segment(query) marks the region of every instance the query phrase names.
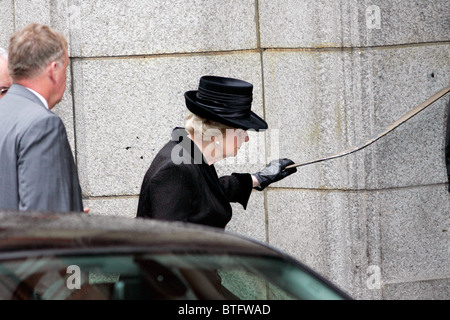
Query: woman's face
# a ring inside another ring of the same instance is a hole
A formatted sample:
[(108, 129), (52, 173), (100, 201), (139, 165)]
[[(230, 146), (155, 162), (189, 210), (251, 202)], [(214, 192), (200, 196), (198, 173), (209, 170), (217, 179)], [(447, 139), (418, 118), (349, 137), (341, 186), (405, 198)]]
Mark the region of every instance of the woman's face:
[(232, 157), (236, 156), (239, 150), (244, 143), (249, 141), (249, 136), (246, 130), (240, 129), (227, 129), (223, 137), (222, 141), (219, 140), (219, 145), (221, 145), (223, 149), (223, 158)]

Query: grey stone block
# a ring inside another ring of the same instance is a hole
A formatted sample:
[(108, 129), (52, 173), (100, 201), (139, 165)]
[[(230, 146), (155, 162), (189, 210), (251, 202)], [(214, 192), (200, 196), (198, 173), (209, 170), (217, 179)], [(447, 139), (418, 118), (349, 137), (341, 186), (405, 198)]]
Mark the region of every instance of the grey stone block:
[(98, 198), (83, 200), (84, 207), (90, 208), (89, 214), (94, 215), (121, 216), (124, 217), (135, 218), (137, 213), (138, 199), (137, 197), (130, 197), (122, 198), (118, 197), (116, 198), (106, 198), (104, 199)]
[(342, 41), (339, 28), (341, 25), (341, 16), (340, 1), (331, 1), (327, 0), (315, 1), (285, 0), (261, 0), (259, 5), (260, 9), (259, 16), (260, 21), (261, 43), (261, 47), (319, 47), (326, 46), (337, 47), (341, 45)]
[(70, 30), (74, 27), (72, 23), (78, 23), (77, 17), (79, 13), (78, 9), (73, 0), (66, 1), (48, 0), (39, 0), (35, 1), (21, 0), (16, 0), (14, 8), (14, 22), (16, 30), (18, 30), (30, 23), (38, 23), (50, 26), (64, 35), (68, 41), (69, 56), (72, 56), (71, 49), (72, 45), (71, 34)]
[(253, 1), (232, 0), (225, 2), (218, 1), (174, 0), (169, 2), (165, 0), (147, 1), (132, 0), (128, 1), (82, 1), (72, 0), (70, 4), (71, 38), (73, 45), (73, 53), (77, 56), (117, 56), (188, 52), (198, 52), (232, 50), (256, 48), (256, 39), (255, 9)]
[[(290, 51), (283, 52), (267, 50), (264, 55), (266, 118), (270, 126), (280, 130), (280, 153), (298, 163), (333, 154), (359, 144), (371, 137), (447, 85), (450, 80), (449, 45), (353, 51), (322, 51), (318, 52)], [(393, 133), (361, 152), (336, 160), (301, 168), (296, 175), (280, 182), (278, 186), (308, 188), (345, 189), (371, 189), (437, 183), (443, 183), (446, 179), (443, 160), (443, 140), (445, 129), (445, 100), (441, 100)]]
[[(440, 100), (384, 139), (374, 145), (372, 159), (367, 166), (367, 170), (370, 174), (367, 179), (368, 185), (372, 188), (383, 188), (442, 183), (446, 181), (445, 165), (443, 159), (443, 155), (446, 115), (448, 96)], [(371, 86), (373, 106), (373, 129), (378, 131), (385, 127), (450, 83), (450, 68), (448, 62), (450, 60), (449, 45), (408, 48), (375, 51), (370, 58), (372, 64), (377, 67), (373, 68)]]
[(327, 0), (313, 1), (289, 0), (260, 0), (260, 6), (261, 43), (263, 47), (278, 48), (300, 48), (349, 47), (375, 46), (431, 42), (448, 41), (450, 24), (448, 17), (450, 12), (450, 3), (445, 0), (440, 0), (431, 2), (410, 0), (384, 0), (375, 2), (371, 1), (342, 0), (338, 1)]
[[(450, 204), (447, 191), (444, 186), (425, 187), (394, 190), (362, 192), (299, 191), (270, 189), (268, 195), (269, 243), (293, 255), (337, 284), (357, 299), (384, 299), (384, 289), (387, 284), (404, 284), (431, 279), (446, 279), (450, 273), (448, 262), (450, 258), (450, 241), (448, 236)], [(371, 282), (375, 267), (379, 270), (378, 287)]]
[[(199, 80), (202, 75), (212, 74), (243, 79), (254, 84), (254, 95), (253, 110), (262, 115), (262, 97), (260, 56), (255, 53), (234, 54), (187, 56), (131, 59), (75, 60), (73, 64), (78, 161), (81, 181), (84, 192), (87, 196), (135, 195), (139, 194), (143, 177), (155, 155), (164, 144), (169, 141), (172, 129), (177, 126), (184, 126), (184, 119), (186, 111), (184, 96), (185, 91), (197, 89)], [(229, 169), (225, 166), (220, 167), (224, 171), (230, 171), (237, 166), (233, 164)]]
[(365, 285), (367, 277), (365, 272), (368, 266), (378, 259), (376, 253), (372, 258), (372, 252), (369, 252), (369, 243), (378, 244), (377, 231), (366, 227), (367, 222), (372, 220), (372, 213), (363, 207), (368, 196), (364, 193), (359, 193), (281, 190), (268, 190), (267, 210), (268, 215), (269, 243), (274, 246), (290, 254), (339, 286), (355, 298), (368, 297), (373, 298), (380, 293), (376, 291), (368, 291)]
[[(276, 51), (265, 51), (264, 56), (264, 64), (266, 117), (270, 127), (279, 130), (280, 155), (291, 159), (297, 163), (315, 159), (324, 155), (340, 151), (353, 142), (348, 140), (348, 126), (354, 118), (351, 105), (344, 94), (345, 89), (352, 86), (346, 82), (351, 79), (345, 76), (344, 62), (349, 60), (348, 53), (335, 52), (317, 53), (313, 52), (293, 51), (282, 52)], [(316, 188), (324, 187), (331, 188), (337, 188), (341, 186), (347, 177), (345, 167), (337, 166), (333, 163), (329, 163), (333, 170), (328, 169), (327, 165), (301, 168), (297, 174), (277, 184), (279, 186)]]
[(398, 283), (386, 284), (383, 289), (383, 298), (386, 300), (448, 300), (450, 296), (450, 280), (446, 279), (437, 279), (435, 280), (430, 280), (420, 281), (408, 283)]
[(51, 26), (52, 17), (51, 15), (52, 1), (46, 0), (37, 0), (33, 1), (21, 0), (14, 1), (15, 7), (15, 24), (16, 30), (20, 30), (28, 24), (33, 22), (47, 25)]
[[(439, 0), (431, 2), (410, 0), (386, 0), (374, 2), (366, 0), (358, 3), (358, 19), (359, 25), (358, 32), (360, 45), (368, 46), (385, 45), (406, 44), (426, 42), (433, 42), (448, 41), (450, 24), (448, 17), (450, 13), (450, 3), (445, 0)], [(374, 5), (379, 6), (380, 18), (379, 26), (377, 26), (377, 22), (372, 20), (377, 20), (375, 11), (378, 10)], [(349, 9), (354, 3), (347, 4)]]
[(376, 203), (380, 218), (382, 261), (381, 267), (383, 278), (387, 283), (394, 282), (407, 282), (428, 279), (444, 279), (450, 275), (450, 250), (450, 239), (448, 235), (450, 224), (448, 214), (450, 210), (449, 194), (444, 186), (431, 186), (422, 188), (412, 188), (379, 192), (376, 198)]
[(246, 210), (239, 204), (232, 203), (233, 215), (231, 220), (226, 227), (226, 231), (233, 232), (262, 242), (266, 242), (266, 217), (264, 205), (264, 192), (253, 191)]
[(8, 50), (10, 37), (14, 31), (14, 10), (12, 1), (2, 1), (0, 8), (0, 16), (2, 17), (0, 21), (0, 28), (2, 31), (0, 34), (0, 45), (3, 49)]

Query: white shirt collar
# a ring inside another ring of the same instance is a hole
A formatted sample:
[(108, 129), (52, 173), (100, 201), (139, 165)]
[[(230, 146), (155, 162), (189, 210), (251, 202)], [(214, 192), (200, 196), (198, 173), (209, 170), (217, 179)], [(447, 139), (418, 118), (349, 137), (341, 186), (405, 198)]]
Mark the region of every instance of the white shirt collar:
[(48, 103), (42, 95), (41, 95), (37, 92), (29, 88), (25, 87), (27, 89), (36, 95), (41, 101), (45, 106), (48, 110), (49, 108)]

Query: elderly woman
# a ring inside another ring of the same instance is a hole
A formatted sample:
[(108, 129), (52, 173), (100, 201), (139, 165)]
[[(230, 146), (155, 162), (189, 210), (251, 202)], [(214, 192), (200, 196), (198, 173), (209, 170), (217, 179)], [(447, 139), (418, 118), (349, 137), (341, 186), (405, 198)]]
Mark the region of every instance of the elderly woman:
[(234, 173), (230, 176), (218, 177), (213, 165), (224, 158), (236, 156), (240, 146), (249, 140), (247, 129), (264, 130), (268, 127), (265, 121), (251, 111), (253, 85), (237, 79), (209, 76), (205, 76), (200, 79), (198, 91), (189, 91), (185, 93), (186, 105), (190, 112), (187, 118), (186, 127), (174, 129), (171, 140), (158, 153), (147, 172), (142, 183), (137, 216), (163, 220), (184, 221), (222, 228), (230, 221), (232, 214), (231, 202), (240, 203), (245, 209), (253, 188), (262, 190), (272, 183), (278, 181), (295, 172), (296, 168), (284, 170), (292, 161), (288, 159), (275, 160), (260, 172), (253, 174)]

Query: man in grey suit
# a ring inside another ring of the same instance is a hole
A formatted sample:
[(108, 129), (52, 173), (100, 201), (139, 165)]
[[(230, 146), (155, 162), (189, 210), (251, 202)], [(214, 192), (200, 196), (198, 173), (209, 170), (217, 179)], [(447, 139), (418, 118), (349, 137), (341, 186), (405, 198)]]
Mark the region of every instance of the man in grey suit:
[(66, 70), (69, 63), (67, 42), (63, 35), (47, 26), (36, 24), (32, 24), (13, 34), (10, 40), (8, 64), (9, 71), (13, 84), (0, 101), (0, 209), (31, 211), (83, 212), (81, 191), (77, 171), (63, 121), (50, 110), (62, 99), (66, 86)]

